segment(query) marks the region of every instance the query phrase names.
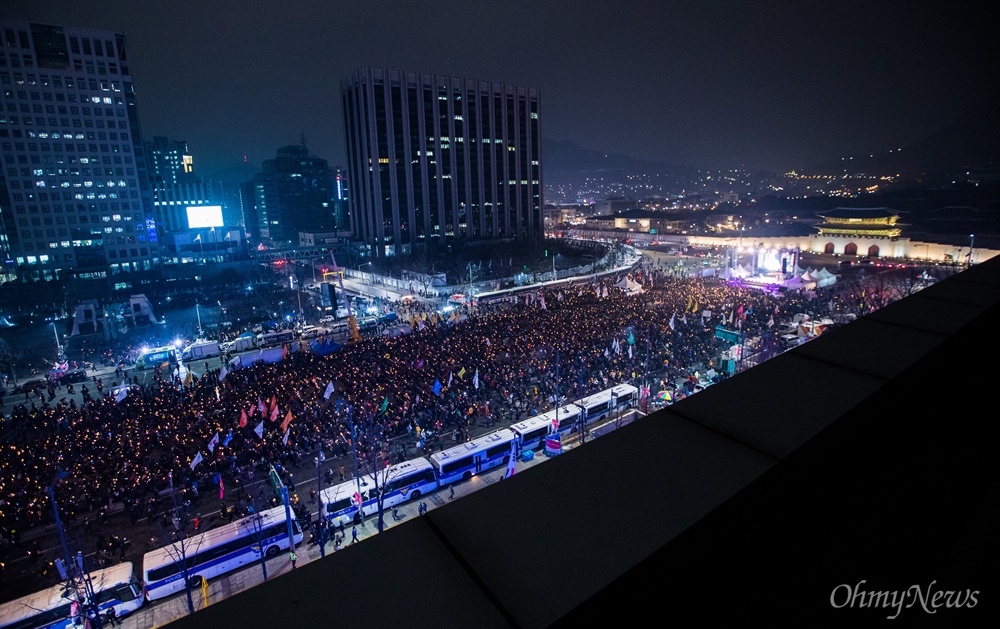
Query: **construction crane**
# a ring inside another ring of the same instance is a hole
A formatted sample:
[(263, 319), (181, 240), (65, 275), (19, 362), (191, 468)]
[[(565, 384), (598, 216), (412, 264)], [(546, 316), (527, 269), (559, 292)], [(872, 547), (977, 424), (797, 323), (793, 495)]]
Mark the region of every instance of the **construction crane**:
[(353, 312), (351, 305), (350, 300), (344, 287), (343, 278), (343, 270), (336, 262), (333, 252), (331, 250), (331, 259), (336, 271), (338, 272), (338, 277), (340, 289), (343, 296), (348, 315), (348, 342), (352, 343), (360, 340), (360, 334)]

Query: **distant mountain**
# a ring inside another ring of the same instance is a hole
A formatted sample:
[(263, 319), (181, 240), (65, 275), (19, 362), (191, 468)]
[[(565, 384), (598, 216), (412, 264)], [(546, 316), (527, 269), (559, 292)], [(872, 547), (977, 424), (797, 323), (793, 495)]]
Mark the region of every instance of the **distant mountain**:
[(678, 174), (698, 173), (698, 169), (690, 167), (666, 164), (641, 160), (620, 154), (612, 154), (585, 149), (570, 140), (552, 140), (543, 138), (542, 147), (543, 168), (547, 179), (552, 178), (561, 179), (569, 177), (602, 173), (638, 173), (647, 172)]
[[(900, 173), (909, 178), (927, 180), (962, 172), (971, 169), (1000, 166), (1000, 118), (997, 114), (1000, 109), (1000, 101), (995, 98), (990, 102), (971, 108), (939, 131), (918, 142), (891, 153), (879, 153), (870, 158), (852, 160), (850, 170), (854, 173), (863, 172), (877, 174)], [(825, 174), (844, 171), (845, 162), (838, 159), (819, 164), (803, 173), (808, 174)]]

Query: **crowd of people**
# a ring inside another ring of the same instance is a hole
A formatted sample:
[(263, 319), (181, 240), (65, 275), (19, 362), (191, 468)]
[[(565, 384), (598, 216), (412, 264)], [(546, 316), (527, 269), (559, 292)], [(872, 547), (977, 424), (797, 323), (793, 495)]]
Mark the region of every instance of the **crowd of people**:
[(54, 519), (47, 488), (60, 470), (67, 472), (54, 488), (66, 527), (106, 517), (113, 504), (122, 504), (132, 519), (167, 520), (173, 503), (165, 490), (220, 491), (224, 516), (247, 512), (255, 498), (240, 485), (274, 465), (288, 472), (321, 448), (329, 458), (359, 452), (363, 461), (380, 446), (396, 459), (432, 451), (466, 439), (471, 425), (506, 425), (549, 409), (557, 399), (576, 399), (622, 382), (658, 387), (699, 369), (715, 368), (723, 345), (714, 332), (719, 323), (761, 336), (797, 312), (827, 308), (825, 299), (809, 300), (799, 293), (777, 294), (731, 285), (722, 279), (681, 277), (653, 266), (643, 266), (629, 275), (643, 290), (629, 294), (614, 285), (621, 278), (611, 277), (496, 298), (464, 306), (450, 316), (423, 309), (400, 310), (400, 320), (412, 326), (409, 335), (372, 335), (326, 356), (310, 352), (304, 343), (278, 363), (256, 363), (229, 370), (225, 364), (188, 378), (164, 373), (134, 385), (123, 396), (110, 382), (101, 394), (82, 404), (25, 399), (0, 420), (0, 525), (6, 545), (17, 543), (17, 534)]

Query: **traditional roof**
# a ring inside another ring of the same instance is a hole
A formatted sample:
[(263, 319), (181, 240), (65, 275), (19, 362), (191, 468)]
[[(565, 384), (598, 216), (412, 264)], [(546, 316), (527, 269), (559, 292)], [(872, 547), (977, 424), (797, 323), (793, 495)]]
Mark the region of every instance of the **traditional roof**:
[(900, 213), (885, 207), (873, 208), (849, 208), (839, 207), (831, 210), (817, 212), (817, 215), (825, 218), (848, 219), (872, 219), (898, 217)]

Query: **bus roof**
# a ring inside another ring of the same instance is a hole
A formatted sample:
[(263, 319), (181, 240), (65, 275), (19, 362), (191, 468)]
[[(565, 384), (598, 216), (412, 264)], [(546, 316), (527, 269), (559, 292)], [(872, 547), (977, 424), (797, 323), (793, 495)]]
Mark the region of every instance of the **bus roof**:
[[(510, 429), (517, 434), (522, 436), (544, 426), (551, 425), (551, 420), (540, 415), (535, 415), (516, 424), (511, 425)], [(576, 410), (579, 414), (579, 409)]]
[(437, 464), (443, 463), (453, 459), (459, 458), (503, 443), (507, 443), (516, 438), (515, 433), (509, 429), (503, 429), (494, 433), (488, 434), (463, 444), (460, 444), (449, 449), (431, 454), (430, 459), (432, 463)]
[(177, 348), (173, 345), (167, 345), (163, 346), (150, 348), (145, 349), (142, 353), (145, 354), (157, 353), (161, 352), (172, 351), (176, 352)]
[[(392, 465), (385, 474), (379, 477), (380, 482), (392, 481), (401, 476), (419, 472), (425, 469), (433, 469), (432, 463), (423, 457), (420, 457)], [(321, 499), (324, 504), (332, 504), (344, 499), (352, 497), (358, 490), (357, 481), (349, 480), (321, 491)], [(364, 492), (375, 488), (371, 474), (363, 474), (360, 478), (364, 483), (361, 488)]]
[[(0, 604), (0, 627), (4, 627), (52, 608), (71, 603), (73, 599), (63, 595), (68, 593), (64, 584), (60, 583), (17, 599)], [(125, 562), (111, 567), (92, 571), (89, 574), (96, 592), (129, 582), (133, 575), (133, 563)], [(81, 598), (85, 592), (80, 592)]]
[(620, 384), (610, 388), (577, 400), (578, 405), (584, 408), (589, 408), (592, 406), (610, 401), (613, 392), (615, 398), (628, 397), (638, 392), (637, 388), (629, 384)]
[[(185, 540), (185, 553), (195, 553), (215, 546), (228, 540), (238, 537), (248, 529), (243, 527), (251, 524), (251, 520), (254, 516), (250, 515), (239, 520), (205, 532), (190, 537)], [(145, 572), (157, 567), (174, 563), (180, 559), (178, 542), (173, 542), (148, 552), (144, 556), (142, 565)], [(283, 505), (265, 511), (261, 511), (259, 515), (263, 518), (261, 527), (268, 527), (285, 520), (285, 513)]]
[(574, 404), (567, 404), (557, 409), (553, 409), (537, 416), (551, 423), (551, 421), (557, 417), (557, 410), (560, 423), (565, 418), (570, 418), (579, 415), (581, 412), (580, 408)]

